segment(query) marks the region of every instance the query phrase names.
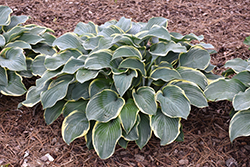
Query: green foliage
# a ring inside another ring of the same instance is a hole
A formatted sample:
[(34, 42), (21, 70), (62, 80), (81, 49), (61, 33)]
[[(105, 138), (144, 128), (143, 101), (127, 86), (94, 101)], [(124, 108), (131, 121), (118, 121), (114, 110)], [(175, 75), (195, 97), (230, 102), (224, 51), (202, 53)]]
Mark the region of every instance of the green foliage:
[(118, 142), (122, 147), (126, 147), (129, 141), (135, 141), (140, 148), (145, 147), (153, 132), (161, 141), (161, 145), (165, 145), (177, 140), (183, 139), (183, 136), (180, 119), (187, 119), (191, 109), (191, 105), (202, 108), (208, 106), (203, 90), (212, 79), (205, 76), (214, 74), (210, 71), (214, 68), (210, 63), (210, 55), (206, 48), (204, 43), (193, 45), (192, 40), (200, 41), (204, 37), (190, 34), (184, 36), (178, 33), (169, 33), (167, 29), (167, 19), (159, 17), (150, 19), (147, 23), (137, 23), (123, 17), (119, 21), (111, 20), (99, 26), (91, 22), (87, 23), (78, 23), (74, 31), (63, 35), (55, 40), (52, 45), (60, 50), (52, 56), (37, 56), (34, 60), (33, 66), (42, 69), (43, 73), (35, 72), (42, 77), (36, 80), (36, 86), (31, 87), (27, 92), (26, 99), (22, 104), (29, 107), (41, 102), (45, 111), (44, 115), (46, 123), (50, 124), (62, 114), (65, 116), (62, 127), (63, 140), (68, 144), (77, 138), (85, 136), (88, 148), (93, 148), (101, 158), (106, 159), (114, 153), (115, 146)]
[[(250, 36), (249, 36), (245, 38), (244, 43), (244, 44), (249, 45), (250, 45)], [(249, 48), (250, 50), (250, 47)]]
[(223, 78), (216, 80), (209, 85), (205, 90), (205, 94), (208, 99), (212, 101), (227, 100), (232, 101), (233, 106), (235, 112), (230, 122), (229, 131), (230, 140), (232, 141), (236, 138), (240, 136), (250, 136), (250, 111), (249, 113), (250, 106), (250, 59), (246, 60), (243, 60), (239, 58), (235, 58), (226, 62), (225, 66), (230, 68), (224, 72), (224, 77), (227, 77), (228, 75), (235, 74), (232, 79)]
[(45, 57), (46, 55), (50, 55), (50, 56), (56, 52), (51, 45), (56, 38), (48, 32), (53, 32), (53, 31), (44, 27), (39, 26), (35, 25), (27, 25), (23, 26), (22, 24), (26, 22), (28, 18), (27, 16), (11, 16), (12, 11), (9, 7), (0, 5), (0, 92), (5, 95), (18, 96), (22, 95), (26, 92), (26, 88), (22, 82), (23, 77), (31, 77), (34, 75), (38, 75), (32, 71), (40, 71), (40, 76), (44, 70), (40, 70), (36, 63), (32, 64), (38, 55), (41, 57)]

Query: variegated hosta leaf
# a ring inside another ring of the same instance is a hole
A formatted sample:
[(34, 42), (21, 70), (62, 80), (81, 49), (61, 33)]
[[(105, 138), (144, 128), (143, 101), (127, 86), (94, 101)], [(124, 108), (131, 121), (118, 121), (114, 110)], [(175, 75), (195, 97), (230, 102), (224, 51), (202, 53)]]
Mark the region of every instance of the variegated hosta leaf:
[(200, 41), (204, 39), (203, 35), (199, 36), (194, 35), (196, 34), (191, 33), (184, 36), (179, 33), (173, 32), (170, 33), (172, 37), (172, 41), (173, 40), (177, 42), (182, 41), (187, 41), (196, 40)]
[(27, 70), (20, 71), (16, 72), (19, 74), (24, 78), (30, 78), (34, 76), (32, 73), (31, 64), (32, 66), (33, 59), (29, 57), (27, 57), (26, 60)]
[(184, 90), (185, 94), (189, 100), (191, 104), (199, 108), (207, 107), (208, 105), (207, 100), (203, 92), (195, 83), (187, 81), (174, 81), (169, 84), (171, 84), (175, 85), (179, 87), (183, 90)]
[(6, 69), (0, 66), (0, 86), (6, 86), (8, 84), (8, 80), (7, 71)]
[(113, 19), (111, 20), (106, 22), (98, 27), (100, 31), (101, 30), (102, 32), (103, 29), (108, 27), (112, 25), (115, 25), (117, 22), (117, 20)]
[(243, 110), (245, 111), (240, 111), (236, 113), (233, 117), (230, 122), (229, 130), (229, 134), (231, 142), (236, 138), (242, 136), (249, 136), (250, 134), (250, 110)]
[(42, 37), (37, 35), (28, 33), (23, 33), (25, 34), (21, 35), (21, 37), (16, 40), (20, 40), (23, 41), (32, 45), (35, 45), (40, 42), (44, 40)]
[(203, 73), (198, 70), (192, 68), (184, 67), (180, 67), (178, 68), (177, 69), (177, 70), (181, 76), (182, 79), (196, 83), (197, 85), (201, 87), (202, 90), (204, 90), (208, 84), (208, 81), (206, 77)]
[(115, 147), (118, 141), (122, 135), (122, 129), (120, 125), (120, 121), (118, 117), (117, 119), (107, 122), (108, 123), (96, 122), (96, 123), (93, 130), (93, 143), (95, 150), (101, 159), (106, 159), (110, 157), (114, 152), (115, 151)]
[(94, 70), (83, 69), (79, 69), (76, 74), (76, 80), (81, 83), (83, 83), (90, 80), (94, 78), (96, 78), (100, 71)]
[(89, 88), (89, 93), (90, 97), (91, 97), (105, 89), (109, 89), (111, 86), (112, 80), (104, 78), (97, 78), (99, 79), (95, 79), (90, 83)]
[(124, 99), (120, 98), (117, 93), (111, 90), (107, 89), (106, 89), (92, 97), (87, 104), (86, 113), (88, 120), (96, 120), (102, 122), (107, 122), (117, 117), (122, 109), (125, 103)]
[(10, 15), (12, 12), (12, 10), (7, 6), (2, 6), (1, 4), (0, 9), (0, 19), (1, 17), (0, 22), (0, 26), (6, 26), (10, 24)]
[(89, 38), (85, 40), (84, 39), (83, 47), (87, 50), (91, 50), (95, 49), (98, 45), (101, 38), (105, 38), (101, 36), (96, 36), (94, 37)]
[(0, 65), (9, 69), (9, 70), (18, 71), (27, 70), (26, 63), (26, 59), (22, 49), (20, 48), (7, 48), (3, 50), (2, 49), (0, 56)]
[(32, 49), (35, 53), (39, 54), (43, 54), (51, 56), (55, 54), (56, 53), (56, 49), (52, 47), (47, 44), (43, 43), (39, 43), (37, 44), (33, 46), (32, 45)]
[(97, 121), (92, 121), (94, 120), (88, 122), (90, 122), (90, 129), (88, 131), (87, 135), (85, 135), (86, 146), (87, 146), (89, 150), (94, 149), (92, 137), (92, 133), (94, 126), (96, 122)]
[(127, 69), (120, 69), (118, 68), (120, 63), (123, 61), (123, 58), (116, 58), (118, 59), (111, 60), (110, 64), (112, 72), (114, 73), (112, 74), (120, 74), (125, 72), (129, 70)]
[(76, 110), (72, 112), (64, 119), (62, 126), (62, 136), (64, 141), (68, 144), (69, 144), (77, 138), (78, 138), (82, 137), (86, 135), (90, 127), (90, 124), (86, 117), (86, 116), (85, 112)]
[(180, 87), (173, 85), (166, 85), (162, 90), (157, 92), (156, 97), (157, 101), (159, 101), (163, 113), (167, 116), (172, 118), (181, 117), (185, 119), (187, 119), (191, 109), (190, 103), (188, 99), (185, 94), (184, 89), (183, 91)]
[(46, 32), (47, 33), (41, 34), (42, 35), (40, 36), (44, 38), (44, 41), (41, 41), (41, 43), (46, 44), (51, 47), (52, 47), (54, 40), (55, 42), (56, 37), (55, 36), (51, 34)]
[(164, 42), (160, 42), (151, 46), (150, 51), (151, 54), (155, 56), (165, 56), (171, 51), (177, 53), (186, 52), (186, 47), (181, 45), (182, 44), (173, 43), (175, 42), (171, 41), (168, 43)]
[(242, 110), (246, 110), (250, 108), (250, 88), (249, 88), (244, 92), (240, 92), (234, 96), (233, 101), (232, 101), (234, 109), (237, 111)]
[(180, 133), (180, 129), (181, 125), (180, 120), (181, 122), (181, 118), (171, 118), (167, 116), (162, 113), (160, 108), (158, 108), (156, 115), (152, 115), (150, 121), (150, 125), (155, 135), (156, 136), (161, 139), (161, 144), (162, 146), (165, 145), (172, 143), (177, 138)]
[(58, 69), (58, 68), (66, 63), (70, 58), (71, 57), (72, 57), (76, 58), (80, 56), (81, 54), (78, 50), (72, 49), (68, 49), (63, 51), (58, 54), (56, 54), (52, 56), (47, 56), (45, 60), (45, 67), (49, 70), (54, 70)]
[(59, 69), (58, 69), (54, 71), (52, 71), (46, 70), (41, 77), (42, 78), (40, 78), (36, 80), (36, 85), (42, 85), (48, 81), (49, 80), (62, 74), (61, 69), (60, 67)]
[(155, 93), (154, 89), (150, 87), (145, 86), (137, 89), (137, 91), (136, 92), (134, 88), (132, 95), (134, 100), (134, 101), (136, 105), (140, 110), (142, 112), (149, 115), (153, 115), (156, 114), (157, 109), (157, 105), (155, 97)]
[(53, 42), (53, 46), (59, 46), (57, 47), (61, 50), (70, 49), (74, 49), (82, 47), (80, 40), (76, 35), (77, 34), (71, 33), (65, 33), (65, 34), (59, 37)]
[(93, 49), (92, 52), (95, 52), (99, 50), (106, 49), (110, 49), (112, 47), (113, 43), (113, 37), (105, 38), (101, 37), (103, 38), (100, 38), (98, 45), (98, 46)]
[(62, 70), (63, 72), (69, 74), (73, 74), (79, 69), (83, 67), (84, 67), (85, 60), (79, 59), (79, 58), (77, 59), (73, 57), (72, 56), (64, 66)]
[(148, 23), (138, 22), (132, 22), (132, 25), (131, 29), (126, 33), (131, 34), (133, 34), (134, 35), (140, 32), (140, 30)]
[(208, 86), (204, 92), (208, 100), (213, 101), (227, 100), (231, 101), (235, 95), (241, 91), (245, 91), (246, 88), (243, 83), (236, 79), (229, 79), (231, 80), (225, 79), (219, 79), (208, 85)]
[(44, 111), (44, 116), (46, 124), (48, 125), (52, 123), (61, 115), (62, 111), (63, 108), (66, 101), (62, 100), (58, 101), (55, 105), (50, 108), (46, 108), (45, 113)]
[(149, 19), (148, 23), (144, 26), (142, 30), (149, 30), (155, 25), (164, 26), (162, 27), (167, 27), (167, 23), (168, 19), (161, 17), (154, 17), (150, 19)]
[(5, 47), (7, 48), (8, 47), (18, 47), (24, 49), (32, 49), (30, 44), (24, 41), (18, 40), (16, 40), (13, 42), (8, 43)]
[(160, 38), (158, 39), (163, 39), (168, 41), (172, 40), (171, 39), (170, 35), (168, 31), (165, 27), (157, 25), (154, 25), (147, 33), (147, 30), (144, 34), (143, 32), (144, 32), (143, 30), (141, 36), (139, 32), (137, 37), (142, 39), (140, 40), (142, 41), (148, 38), (155, 37)]
[(66, 96), (69, 84), (74, 80), (72, 79), (74, 79), (72, 75), (64, 75), (57, 78), (51, 82), (48, 88), (48, 90), (44, 91), (41, 96), (41, 101), (44, 109), (54, 106), (56, 102), (62, 99)]
[(79, 22), (76, 26), (74, 30), (74, 34), (75, 33), (81, 36), (81, 35), (90, 34), (97, 34), (98, 30), (96, 25), (92, 22), (88, 22), (87, 24), (82, 22)]
[(227, 67), (231, 68), (237, 73), (238, 73), (247, 69), (247, 68), (250, 64), (250, 62), (248, 62), (239, 58), (235, 58), (235, 59), (230, 60), (225, 63), (225, 67)]
[(50, 81), (48, 81), (44, 84), (43, 84), (35, 86), (31, 86), (28, 90), (28, 92), (27, 92), (25, 101), (22, 102), (23, 105), (27, 107), (32, 107), (37, 104), (41, 100), (41, 96), (42, 92), (43, 92), (48, 89), (48, 87), (50, 83)]
[(68, 88), (67, 94), (65, 98), (68, 100), (77, 100), (81, 98), (86, 99), (90, 98), (89, 97), (89, 86), (90, 82), (78, 83), (80, 82), (75, 82), (71, 84), (70, 84)]
[(166, 82), (168, 82), (174, 79), (181, 79), (181, 74), (180, 76), (179, 72), (174, 69), (170, 69), (169, 67), (160, 67), (158, 68), (157, 68), (151, 72), (150, 76), (153, 80), (157, 80), (160, 79)]
[[(140, 41), (140, 39), (134, 36), (127, 34), (123, 34), (121, 35), (117, 35), (112, 39), (112, 43), (116, 43), (124, 45), (133, 46), (137, 48), (137, 47), (141, 47), (137, 44), (136, 45), (136, 41), (138, 43), (137, 41)], [(121, 47), (123, 47), (122, 45)]]
[(121, 111), (119, 116), (121, 120), (122, 126), (126, 133), (129, 133), (130, 131), (133, 127), (135, 125), (137, 116), (139, 112), (139, 110), (135, 104), (133, 99), (129, 98), (131, 99), (128, 99), (126, 103), (123, 107)]
[(242, 71), (240, 72), (233, 77), (233, 79), (237, 79), (243, 83), (246, 87), (249, 87), (250, 85), (250, 71)]
[(88, 101), (86, 100), (80, 99), (77, 101), (67, 101), (64, 106), (62, 110), (63, 116), (66, 117), (74, 111), (84, 112), (85, 114), (85, 111), (87, 104)]
[(120, 63), (120, 64), (118, 68), (127, 68), (137, 70), (139, 70), (142, 74), (143, 75), (145, 76), (146, 75), (145, 64), (141, 61), (139, 59), (133, 58), (128, 58), (124, 60)]
[(127, 142), (123, 137), (121, 137), (118, 142), (118, 143), (122, 148), (126, 149), (128, 144), (128, 140)]
[(3, 47), (4, 46), (6, 42), (4, 36), (0, 34), (0, 47)]
[(129, 89), (132, 83), (133, 78), (138, 76), (137, 71), (133, 70), (131, 71), (129, 71), (125, 73), (119, 74), (114, 74), (113, 77), (114, 82), (116, 89), (121, 97), (123, 96), (125, 92)]
[(112, 57), (112, 53), (111, 50), (105, 49), (101, 50), (100, 50), (96, 52), (90, 54), (86, 60), (85, 63), (85, 68), (92, 70), (99, 70), (105, 68), (109, 68), (110, 66), (110, 61)]
[(3, 28), (5, 32), (18, 25), (24, 23), (28, 20), (29, 17), (24, 15), (20, 15), (22, 16), (11, 16), (10, 20), (11, 19), (9, 26), (8, 24), (8, 26), (4, 26)]
[(203, 70), (207, 68), (210, 62), (210, 54), (204, 49), (198, 46), (194, 46), (186, 53), (184, 53), (180, 54), (179, 63), (180, 63), (179, 66), (189, 67), (197, 69), (199, 69)]
[(142, 56), (139, 50), (136, 48), (132, 46), (122, 46), (117, 49), (116, 50), (113, 55), (112, 60), (117, 58), (124, 57), (130, 57), (128, 58), (134, 57), (139, 58), (141, 61), (142, 57)]
[(8, 43), (14, 40), (20, 36), (23, 32), (27, 30), (26, 28), (20, 26), (16, 26), (7, 32), (2, 35), (4, 36), (7, 43)]
[(134, 125), (129, 132), (127, 132), (123, 131), (122, 134), (125, 140), (130, 141), (134, 141), (139, 139), (139, 137), (138, 126), (140, 122), (140, 118), (138, 114), (137, 114), (136, 118), (137, 118), (135, 123)]
[(127, 19), (124, 17), (123, 17), (115, 24), (118, 28), (119, 26), (124, 32), (128, 32), (131, 28), (132, 26), (131, 19)]
[(106, 38), (107, 37), (111, 37), (111, 35), (116, 34), (124, 34), (124, 31), (120, 28), (114, 25), (110, 25), (109, 27), (105, 28), (100, 32), (99, 31), (98, 36), (101, 35), (105, 37)]
[(138, 126), (138, 129), (139, 137), (136, 141), (136, 143), (139, 147), (141, 149), (145, 146), (151, 137), (152, 131), (150, 125), (150, 121), (148, 115), (147, 115), (140, 113), (140, 122)]
[(40, 55), (36, 56), (32, 63), (31, 67), (33, 75), (37, 75), (42, 76), (47, 69), (46, 68), (44, 64), (46, 56), (47, 55)]
[(203, 70), (207, 73), (212, 72), (212, 71), (215, 67), (215, 65), (212, 65), (210, 62), (208, 66), (206, 69)]
[[(179, 54), (181, 53), (176, 53), (171, 51), (167, 53), (168, 54), (163, 57), (161, 56), (157, 57), (156, 62), (156, 64), (160, 64), (160, 63), (165, 61), (174, 65), (174, 63), (175, 65), (179, 57)], [(154, 54), (153, 57), (155, 57)]]
[(7, 85), (2, 86), (1, 84), (0, 86), (0, 90), (2, 94), (12, 96), (19, 96), (23, 95), (26, 91), (26, 89), (23, 83), (22, 82), (22, 77), (20, 75), (13, 71), (7, 71), (8, 81)]

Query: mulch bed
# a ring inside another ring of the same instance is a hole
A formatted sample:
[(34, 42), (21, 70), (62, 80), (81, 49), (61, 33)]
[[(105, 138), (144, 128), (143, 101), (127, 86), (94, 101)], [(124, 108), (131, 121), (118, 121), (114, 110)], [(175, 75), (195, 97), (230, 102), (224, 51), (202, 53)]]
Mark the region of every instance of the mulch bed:
[[(229, 113), (232, 108), (231, 102), (224, 101), (213, 103), (209, 103), (209, 107), (202, 109), (193, 108), (187, 120), (182, 121), (185, 137), (184, 142), (175, 142), (166, 146), (160, 146), (160, 140), (153, 136), (147, 145), (141, 151), (134, 142), (130, 142), (127, 149), (123, 149), (118, 145), (113, 156), (106, 160), (101, 160), (93, 150), (88, 150), (85, 144), (84, 138), (77, 139), (68, 146), (62, 139), (60, 130), (63, 118), (59, 118), (51, 125), (47, 126), (43, 118), (43, 112), (41, 107), (37, 106), (34, 117), (33, 114), (35, 108), (29, 108), (23, 107), (18, 110), (16, 108), (17, 104), (22, 101), (25, 97), (12, 97), (0, 96), (0, 165), (9, 164), (16, 167), (23, 166), (37, 167), (42, 166), (105, 166), (109, 167), (118, 166), (167, 166), (171, 167), (178, 166), (206, 167), (215, 166), (239, 166), (246, 167), (250, 166), (250, 137), (240, 137), (231, 144), (228, 134), (228, 128), (230, 119)], [(244, 38), (250, 35), (250, 0), (212, 0), (210, 1), (198, 0), (119, 0), (115, 3), (111, 0), (88, 0), (90, 1), (81, 0), (0, 0), (0, 5), (7, 5), (13, 10), (15, 15), (27, 15), (32, 16), (28, 23), (41, 25), (55, 30), (55, 35), (59, 36), (67, 32), (72, 31), (78, 22), (85, 22), (92, 21), (97, 24), (101, 24), (109, 20), (114, 19), (118, 20), (123, 16), (127, 18), (131, 18), (135, 21), (146, 22), (152, 17), (161, 16), (169, 19), (168, 30), (178, 32), (184, 34), (193, 33), (197, 35), (204, 35), (204, 42), (212, 44), (218, 52), (211, 56), (211, 63), (217, 66), (214, 71), (218, 75), (224, 70), (223, 66), (227, 60), (239, 57), (244, 59), (249, 58), (250, 52), (247, 46), (243, 44)], [(53, 163), (41, 157), (48, 153), (54, 158)]]

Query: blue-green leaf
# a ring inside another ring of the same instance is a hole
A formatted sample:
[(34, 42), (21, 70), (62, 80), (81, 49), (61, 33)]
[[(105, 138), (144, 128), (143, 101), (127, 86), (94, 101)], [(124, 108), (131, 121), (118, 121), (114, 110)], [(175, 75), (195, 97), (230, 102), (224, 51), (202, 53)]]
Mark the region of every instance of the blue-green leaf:
[(92, 97), (87, 104), (86, 113), (88, 120), (96, 120), (102, 122), (107, 122), (117, 117), (122, 109), (125, 103), (124, 99), (120, 98), (117, 93), (111, 90), (107, 89), (106, 89)]

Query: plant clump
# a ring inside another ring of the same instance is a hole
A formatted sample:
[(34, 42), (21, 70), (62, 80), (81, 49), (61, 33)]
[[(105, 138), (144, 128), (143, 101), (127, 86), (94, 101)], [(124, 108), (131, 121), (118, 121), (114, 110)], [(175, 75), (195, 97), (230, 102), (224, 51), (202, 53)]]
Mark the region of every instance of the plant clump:
[(0, 69), (0, 92), (5, 95), (15, 96), (19, 96), (26, 93), (26, 89), (22, 81), (23, 77), (28, 78), (38, 75), (41, 72), (38, 68), (39, 64), (37, 61), (40, 57), (40, 55), (53, 55), (56, 51), (52, 46), (52, 44), (55, 39), (55, 37), (48, 32), (53, 32), (53, 30), (47, 28), (32, 24), (27, 25), (23, 25), (27, 20), (29, 16), (11, 16), (12, 11), (9, 7), (0, 5)]
[[(147, 23), (133, 22), (129, 19), (122, 17), (119, 21), (111, 20), (99, 26), (92, 22), (86, 23), (79, 22), (74, 31), (64, 34), (55, 40), (52, 45), (58, 51), (52, 55), (37, 56), (38, 67), (40, 78), (36, 80), (36, 84), (27, 91), (26, 100), (21, 103), (26, 106), (31, 107), (41, 102), (44, 110), (44, 117), (47, 124), (53, 123), (61, 114), (65, 117), (62, 126), (62, 134), (64, 141), (69, 144), (78, 137), (85, 137), (88, 148), (93, 148), (102, 159), (108, 158), (114, 153), (117, 143), (126, 149), (128, 141), (135, 141), (140, 149), (146, 145), (152, 134), (161, 139), (161, 145), (166, 145), (176, 140), (183, 140), (181, 119), (187, 119), (191, 109), (191, 105), (201, 108), (208, 106), (207, 100), (204, 94), (204, 89), (217, 77), (212, 72), (214, 66), (210, 64), (210, 56), (212, 45), (200, 42), (204, 37), (192, 34), (184, 35), (174, 32), (169, 32), (167, 28), (167, 19), (161, 17), (151, 18)], [(191, 44), (194, 39), (198, 44)]]

